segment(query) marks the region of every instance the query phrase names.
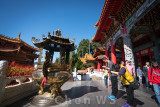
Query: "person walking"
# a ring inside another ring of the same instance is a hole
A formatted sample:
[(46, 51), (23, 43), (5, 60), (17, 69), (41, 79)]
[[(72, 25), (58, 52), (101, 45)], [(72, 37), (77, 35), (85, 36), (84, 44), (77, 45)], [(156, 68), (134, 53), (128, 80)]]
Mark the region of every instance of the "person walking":
[(103, 73), (104, 71), (104, 82), (107, 89), (108, 87), (108, 70), (104, 70)]
[(131, 61), (127, 61), (129, 62), (126, 64), (126, 67), (131, 74), (134, 78), (136, 77), (135, 73), (135, 69), (134, 66), (133, 66)]
[[(112, 87), (112, 91), (111, 95), (108, 96), (109, 99), (114, 100), (115, 100), (118, 92), (118, 83), (117, 76), (118, 75), (114, 74), (111, 73), (110, 75)], [(108, 64), (108, 66), (104, 68), (110, 71), (115, 71), (114, 66), (115, 64), (111, 61), (106, 58), (101, 59)]]
[(121, 82), (122, 80), (123, 84), (125, 84), (127, 96), (127, 104), (126, 102), (123, 106), (122, 104), (122, 107), (132, 107), (133, 106), (134, 94), (134, 90), (132, 86), (131, 86), (129, 82), (133, 82), (134, 80), (134, 78), (128, 70), (124, 65), (124, 63), (122, 60), (121, 63), (120, 72), (111, 71), (111, 73), (118, 75), (121, 77)]
[(148, 74), (148, 80), (150, 85), (153, 85), (154, 91), (156, 95), (159, 105), (159, 107), (160, 107), (160, 67), (157, 62), (158, 61), (154, 61), (153, 60), (152, 65), (153, 66), (149, 67)]
[(143, 73), (140, 66), (138, 66), (137, 71), (137, 75), (139, 79), (140, 86), (143, 86), (142, 81), (142, 73)]
[(149, 88), (148, 76), (148, 72), (150, 65), (149, 61), (148, 63), (147, 61), (146, 64), (143, 68), (143, 72), (145, 77), (146, 83), (146, 87)]

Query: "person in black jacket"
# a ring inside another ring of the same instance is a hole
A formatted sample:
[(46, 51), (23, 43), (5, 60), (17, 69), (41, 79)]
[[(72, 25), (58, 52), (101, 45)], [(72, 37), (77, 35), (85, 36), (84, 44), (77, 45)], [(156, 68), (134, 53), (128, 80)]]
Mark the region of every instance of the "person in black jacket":
[[(109, 99), (114, 100), (115, 100), (118, 92), (118, 84), (117, 75), (116, 74), (112, 74), (112, 72), (110, 76), (112, 85), (112, 91), (111, 95), (108, 96)], [(108, 66), (104, 68), (110, 71), (116, 71), (115, 66), (115, 64), (111, 61), (106, 58), (101, 59), (108, 64)]]
[(143, 73), (145, 77), (146, 81), (146, 87), (148, 88), (149, 87), (148, 76), (148, 72), (150, 65), (149, 61), (148, 63), (147, 61), (146, 64), (143, 68)]

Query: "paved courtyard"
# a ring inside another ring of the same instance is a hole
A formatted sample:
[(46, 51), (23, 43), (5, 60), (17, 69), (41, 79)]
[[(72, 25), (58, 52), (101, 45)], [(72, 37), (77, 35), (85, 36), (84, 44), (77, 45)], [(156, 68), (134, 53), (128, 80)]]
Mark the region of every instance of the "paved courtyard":
[[(112, 101), (106, 97), (111, 93), (111, 89), (110, 88), (106, 89), (104, 86), (104, 84), (103, 80), (94, 80), (90, 81), (76, 81), (72, 82), (70, 81), (65, 83), (62, 87), (63, 90), (66, 95), (68, 96), (67, 101), (63, 103), (56, 106), (57, 107), (121, 107), (126, 101), (126, 96), (125, 89), (119, 89), (118, 96), (117, 100), (113, 101)], [(140, 89), (135, 91), (135, 94), (134, 107), (158, 107), (158, 106), (155, 100), (155, 96), (153, 92), (149, 89), (143, 88), (145, 87), (140, 87)], [(10, 107), (26, 107), (31, 106), (30, 103), (30, 102), (32, 99), (36, 94), (35, 92), (35, 94), (19, 101), (9, 106)]]

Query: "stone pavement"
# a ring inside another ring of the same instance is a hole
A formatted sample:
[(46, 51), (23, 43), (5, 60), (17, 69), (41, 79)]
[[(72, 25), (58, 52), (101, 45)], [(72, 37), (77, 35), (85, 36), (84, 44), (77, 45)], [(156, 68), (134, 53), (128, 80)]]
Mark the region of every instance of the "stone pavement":
[[(67, 101), (54, 107), (120, 107), (126, 102), (125, 98), (126, 96), (125, 89), (119, 89), (118, 96), (117, 100), (113, 101), (112, 101), (106, 97), (111, 94), (111, 88), (106, 89), (104, 85), (104, 81), (102, 80), (93, 80), (91, 81), (76, 81), (72, 82), (70, 81), (65, 83), (62, 87), (62, 89), (67, 96), (68, 96)], [(143, 88), (145, 87), (140, 87), (140, 89), (139, 90), (135, 90), (135, 94), (134, 107), (158, 107), (157, 102), (156, 104), (154, 97), (155, 99), (154, 93), (149, 89)], [(32, 99), (36, 94), (33, 95), (28, 97), (9, 106), (10, 107), (26, 107), (30, 106), (30, 102)]]

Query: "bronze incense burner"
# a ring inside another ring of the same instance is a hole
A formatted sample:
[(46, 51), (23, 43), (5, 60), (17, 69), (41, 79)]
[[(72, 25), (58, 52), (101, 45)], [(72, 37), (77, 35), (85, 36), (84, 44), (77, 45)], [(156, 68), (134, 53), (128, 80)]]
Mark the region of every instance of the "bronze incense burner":
[[(43, 36), (43, 40), (42, 42), (38, 42), (40, 41), (34, 37), (32, 37), (32, 41), (34, 45), (41, 49), (40, 53), (41, 53), (38, 60), (38, 70), (33, 73), (32, 76), (35, 81), (36, 81), (37, 85), (40, 89), (39, 91), (39, 95), (34, 97), (31, 103), (32, 105), (41, 106), (49, 106), (60, 103), (64, 102), (66, 98), (66, 95), (62, 92), (61, 87), (65, 82), (69, 80), (71, 76), (72, 76), (70, 72), (69, 56), (70, 54), (70, 59), (72, 55), (72, 51), (75, 51), (74, 40), (69, 40), (69, 38), (63, 38), (61, 35), (61, 31), (57, 29), (56, 34), (56, 35), (54, 35), (54, 32), (52, 36), (48, 32), (48, 37)], [(59, 63), (52, 63), (53, 59), (54, 52), (60, 52), (60, 54)], [(45, 60), (42, 64), (41, 60), (42, 56), (42, 51), (43, 49), (47, 50), (45, 54)], [(49, 86), (50, 92), (44, 92), (44, 90), (45, 86)]]

